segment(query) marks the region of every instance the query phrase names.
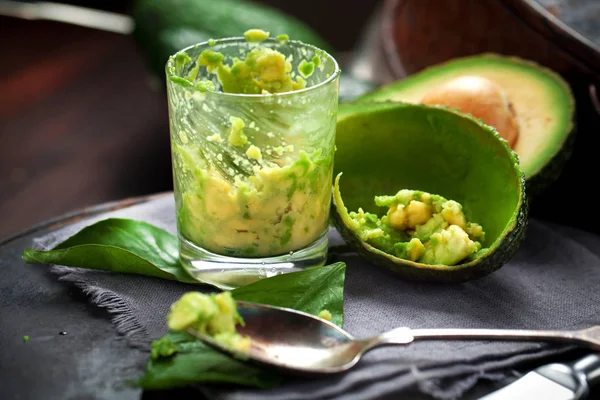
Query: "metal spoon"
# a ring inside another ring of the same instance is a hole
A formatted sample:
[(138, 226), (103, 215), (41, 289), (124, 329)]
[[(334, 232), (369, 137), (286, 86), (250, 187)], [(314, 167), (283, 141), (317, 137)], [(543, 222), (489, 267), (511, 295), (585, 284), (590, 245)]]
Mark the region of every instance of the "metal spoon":
[(238, 352), (223, 346), (208, 337), (192, 330), (189, 332), (214, 348), (238, 358), (250, 361), (260, 365), (300, 374), (327, 374), (343, 372), (353, 367), (366, 352), (376, 347), (396, 344), (405, 345), (417, 340), (482, 340), (553, 341), (580, 344), (600, 351), (600, 326), (577, 331), (506, 330), (498, 329), (412, 329), (405, 327), (393, 329), (380, 335), (364, 339), (356, 339), (348, 333), (330, 322), (306, 313), (290, 309), (238, 301), (238, 310), (246, 325), (238, 328), (239, 333), (250, 337), (252, 344), (247, 354)]

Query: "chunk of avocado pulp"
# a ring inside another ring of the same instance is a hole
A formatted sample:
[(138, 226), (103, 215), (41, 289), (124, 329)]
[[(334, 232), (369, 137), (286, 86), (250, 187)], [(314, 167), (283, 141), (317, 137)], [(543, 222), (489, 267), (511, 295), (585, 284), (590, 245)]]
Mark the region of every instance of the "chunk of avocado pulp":
[(190, 328), (201, 334), (209, 336), (216, 342), (228, 348), (247, 353), (251, 343), (249, 338), (239, 334), (236, 329), (237, 323), (243, 326), (244, 322), (238, 312), (236, 303), (229, 292), (208, 295), (198, 292), (188, 292), (172, 305), (167, 318), (169, 330), (180, 331)]
[(519, 133), (513, 148), (519, 157), (520, 167), (526, 176), (528, 195), (534, 196), (542, 191), (556, 180), (569, 157), (574, 137), (574, 123), (575, 104), (572, 92), (567, 82), (558, 74), (533, 62), (517, 58), (488, 53), (467, 57), (453, 59), (441, 64), (435, 65), (366, 94), (355, 100), (355, 102), (374, 102), (393, 101), (411, 103), (422, 103), (429, 93), (458, 78), (465, 77), (481, 77), (493, 82), (502, 88), (515, 115)]
[[(361, 208), (348, 214), (352, 221), (351, 227), (362, 240), (383, 251), (399, 258), (426, 264), (454, 265), (467, 258), (473, 259), (482, 247), (480, 242), (485, 236), (482, 226), (476, 223), (468, 222), (459, 203), (441, 196), (416, 190), (402, 189), (392, 196), (375, 196), (375, 205), (389, 209), (381, 218), (376, 214), (366, 212)], [(339, 181), (341, 173), (336, 178), (334, 190), (339, 191)]]
[(272, 38), (285, 33), (296, 40), (308, 43), (332, 53), (333, 47), (306, 24), (296, 18), (268, 5), (246, 0), (180, 0), (176, 1), (154, 0), (140, 0), (133, 3), (131, 14), (135, 24), (135, 28), (132, 34), (144, 57), (156, 75), (161, 80), (165, 78), (164, 68), (169, 56), (189, 46), (212, 39), (239, 36), (240, 33), (257, 27), (271, 33)]
[[(482, 277), (498, 269), (512, 257), (519, 247), (527, 227), (527, 204), (524, 178), (516, 155), (494, 129), (469, 116), (443, 107), (389, 102), (345, 104), (340, 106), (337, 118), (335, 176), (343, 171), (343, 178), (334, 186), (333, 221), (348, 245), (372, 264), (385, 268), (407, 279), (447, 282), (462, 282)], [(382, 250), (362, 239), (352, 227), (354, 223), (348, 211), (362, 207), (364, 211), (382, 217), (386, 212), (373, 203), (374, 196), (384, 193), (395, 193), (400, 188), (413, 188), (425, 192), (438, 194), (461, 204), (465, 216), (485, 228), (485, 237), (478, 239), (483, 249), (455, 265), (428, 264), (401, 258)]]

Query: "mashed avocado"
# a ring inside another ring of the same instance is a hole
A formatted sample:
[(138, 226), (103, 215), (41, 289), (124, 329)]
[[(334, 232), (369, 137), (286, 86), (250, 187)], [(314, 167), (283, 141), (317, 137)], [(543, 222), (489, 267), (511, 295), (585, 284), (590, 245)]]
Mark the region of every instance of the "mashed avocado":
[(288, 40), (289, 42), (289, 36), (286, 34), (281, 34), (276, 37), (276, 40), (283, 44), (287, 43)]
[(434, 194), (416, 190), (403, 189), (392, 196), (375, 196), (375, 205), (388, 208), (386, 215), (379, 217), (375, 214), (364, 212), (361, 207), (357, 212), (349, 212), (352, 223), (352, 228), (362, 240), (387, 253), (400, 258), (431, 265), (456, 265), (466, 258), (475, 256), (480, 249), (485, 233), (479, 224), (468, 222), (459, 203)]
[[(267, 94), (282, 93), (306, 88), (306, 81), (292, 70), (292, 56), (287, 57), (277, 50), (267, 47), (261, 47), (261, 43), (269, 38), (270, 33), (259, 29), (249, 29), (244, 34), (244, 39), (254, 47), (242, 57), (235, 57), (229, 62), (225, 62), (225, 55), (212, 49), (206, 49), (202, 51), (195, 61), (185, 51), (181, 51), (172, 56), (167, 64), (169, 80), (186, 87), (193, 87), (201, 91), (216, 91), (212, 81), (205, 79), (197, 80), (200, 67), (206, 67), (208, 72), (216, 75), (221, 86), (221, 91), (226, 93), (249, 94)], [(297, 73), (305, 77), (309, 77), (316, 67), (321, 67), (320, 52), (308, 60), (300, 60), (297, 69)], [(288, 35), (282, 34), (275, 38), (280, 44), (285, 45), (290, 39)], [(187, 68), (187, 73), (182, 77), (175, 71), (180, 71), (187, 65), (193, 65), (193, 68)], [(215, 46), (217, 42), (212, 39), (207, 42), (211, 46)]]
[(234, 116), (230, 117), (231, 126), (229, 135), (228, 140), (232, 145), (237, 146), (242, 146), (248, 142), (248, 138), (243, 132), (245, 125), (242, 119)]
[[(234, 58), (231, 64), (224, 63), (224, 54), (208, 49), (201, 52), (196, 62), (196, 66), (192, 68), (185, 78), (174, 76), (169, 76), (170, 79), (184, 86), (195, 86), (199, 91), (215, 90), (214, 86), (210, 80), (203, 80), (196, 82), (200, 66), (206, 67), (208, 72), (216, 74), (221, 86), (221, 90), (226, 93), (249, 94), (270, 94), (288, 92), (305, 88), (307, 83), (303, 78), (307, 78), (312, 74), (314, 67), (320, 65), (320, 58), (316, 55), (312, 61), (302, 60), (298, 67), (298, 73), (303, 76), (294, 76), (291, 61), (278, 51), (267, 47), (261, 47), (257, 44), (269, 38), (269, 33), (258, 29), (251, 29), (244, 33), (245, 40), (258, 45), (247, 53), (244, 59)], [(179, 52), (174, 57), (174, 66), (179, 69), (193, 60), (186, 52)], [(277, 40), (283, 43), (290, 39), (285, 35), (279, 35)]]
[[(250, 339), (239, 334), (236, 329), (237, 323), (243, 326), (244, 322), (238, 312), (236, 304), (229, 292), (208, 295), (197, 292), (188, 292), (172, 305), (167, 318), (169, 330), (180, 331), (190, 328), (201, 334), (210, 336), (217, 342), (229, 348), (244, 352), (248, 351), (251, 343)], [(155, 349), (158, 355), (163, 356), (171, 354), (175, 351), (167, 344), (157, 343)]]
[[(200, 158), (198, 148), (177, 148), (177, 168), (192, 180), (189, 185), (182, 185), (181, 203), (178, 212), (178, 223), (183, 236), (216, 253), (234, 256), (257, 257), (284, 254), (304, 247), (315, 241), (327, 227), (331, 193), (330, 189), (332, 154), (324, 155), (318, 150), (310, 154), (282, 148), (281, 166), (264, 159), (258, 146), (244, 146), (245, 151), (242, 160), (251, 166), (252, 175), (245, 177), (237, 174), (232, 184), (227, 178), (228, 171), (222, 172), (212, 167), (202, 168), (204, 161)], [(272, 154), (277, 152), (268, 146), (266, 151)]]
[(164, 337), (152, 342), (151, 347), (151, 358), (154, 360), (161, 358), (169, 357), (173, 355), (179, 351), (177, 345), (167, 338)]
[(318, 314), (318, 317), (326, 320), (331, 321), (332, 317), (332, 315), (329, 310), (325, 309)]
[(290, 61), (282, 54), (276, 50), (268, 48), (256, 47), (249, 52), (244, 60), (235, 59), (232, 65), (216, 64), (215, 69), (223, 91), (229, 93), (251, 94), (272, 93), (279, 93), (292, 91), (301, 89), (306, 86), (306, 81), (299, 76), (294, 80), (292, 77), (292, 66)]
[(270, 34), (270, 33), (263, 30), (257, 29), (249, 29), (251, 30), (247, 30), (244, 34), (246, 41), (251, 42), (260, 42), (265, 40), (269, 38)]
[[(174, 130), (172, 148), (176, 190), (178, 229), (182, 236), (201, 247), (217, 254), (240, 257), (264, 257), (281, 255), (304, 248), (317, 240), (327, 229), (330, 205), (334, 131), (327, 123), (336, 118), (333, 113), (327, 115), (328, 120), (322, 121), (326, 104), (310, 104), (305, 98), (284, 98), (278, 94), (305, 88), (306, 82), (301, 75), (308, 78), (321, 64), (320, 56), (305, 53), (309, 61), (297, 59), (298, 69), (293, 72), (291, 58), (262, 43), (269, 35), (267, 31), (251, 30), (244, 33), (249, 47), (238, 55), (226, 57), (214, 48), (199, 50), (195, 65), (191, 56), (178, 54), (173, 57), (174, 63), (189, 80), (187, 84), (171, 80), (190, 89), (182, 98), (178, 110), (172, 109), (184, 122)], [(264, 95), (264, 101), (256, 97), (256, 103), (247, 102), (242, 106), (230, 97), (216, 101), (203, 89), (212, 87), (206, 76), (216, 78), (212, 88), (226, 93)]]

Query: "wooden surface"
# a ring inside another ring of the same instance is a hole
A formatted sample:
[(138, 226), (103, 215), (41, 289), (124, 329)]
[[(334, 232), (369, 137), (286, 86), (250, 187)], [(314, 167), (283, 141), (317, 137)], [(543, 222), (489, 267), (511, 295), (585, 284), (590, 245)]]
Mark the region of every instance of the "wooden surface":
[[(0, 52), (3, 61), (0, 65), (0, 239), (43, 220), (52, 218), (75, 209), (127, 197), (171, 190), (172, 185), (166, 99), (162, 87), (149, 72), (131, 37), (56, 22), (19, 20), (0, 16)], [(312, 26), (341, 50), (350, 49), (377, 2), (363, 2), (352, 7), (342, 7), (344, 0), (336, 0), (322, 4), (315, 0), (300, 8), (293, 3), (279, 0), (263, 0), (263, 2), (296, 16)], [(74, 0), (65, 2), (127, 14), (130, 1), (120, 2), (80, 1)], [(344, 27), (329, 23), (334, 15), (343, 17)]]
[(0, 17), (0, 53), (4, 61), (0, 65), (0, 238), (40, 221), (85, 206), (130, 196), (168, 190), (171, 186), (167, 110), (164, 95), (148, 73), (134, 42), (130, 37), (52, 22), (26, 21)]

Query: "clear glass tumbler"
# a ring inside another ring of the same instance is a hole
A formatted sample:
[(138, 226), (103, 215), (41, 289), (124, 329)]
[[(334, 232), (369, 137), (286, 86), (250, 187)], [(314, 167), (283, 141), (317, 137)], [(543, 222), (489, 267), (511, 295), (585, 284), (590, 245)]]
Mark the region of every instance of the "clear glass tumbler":
[[(170, 58), (166, 68), (171, 139), (174, 189), (181, 260), (189, 273), (198, 279), (224, 289), (234, 288), (262, 278), (324, 264), (327, 256), (327, 234), (330, 208), (340, 70), (334, 58), (316, 47), (299, 42), (269, 39), (260, 43), (250, 43), (242, 38), (230, 38), (198, 44), (182, 50)], [(306, 88), (282, 93), (242, 94), (223, 92), (218, 77), (200, 62), (200, 54), (208, 49), (224, 55), (223, 63), (231, 63), (243, 58), (256, 46), (271, 48), (283, 54), (292, 66), (292, 77), (304, 76)], [(307, 60), (315, 65), (312, 74), (300, 74), (299, 68), (306, 67)], [(217, 90), (205, 90), (207, 81), (211, 81)]]

